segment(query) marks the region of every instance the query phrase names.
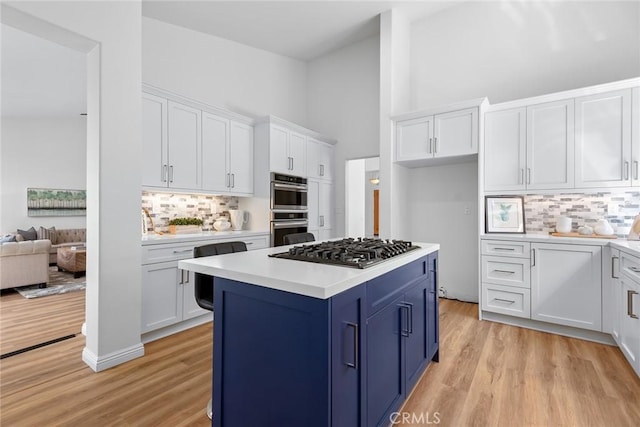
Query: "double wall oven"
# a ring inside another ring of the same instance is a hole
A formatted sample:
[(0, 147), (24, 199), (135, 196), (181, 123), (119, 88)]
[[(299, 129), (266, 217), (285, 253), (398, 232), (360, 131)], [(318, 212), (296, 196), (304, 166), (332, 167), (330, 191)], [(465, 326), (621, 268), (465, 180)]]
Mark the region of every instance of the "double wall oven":
[(307, 196), (308, 190), (306, 178), (292, 176), (276, 173), (271, 173), (271, 246), (280, 246), (284, 245), (284, 236), (288, 234), (308, 232), (308, 227)]

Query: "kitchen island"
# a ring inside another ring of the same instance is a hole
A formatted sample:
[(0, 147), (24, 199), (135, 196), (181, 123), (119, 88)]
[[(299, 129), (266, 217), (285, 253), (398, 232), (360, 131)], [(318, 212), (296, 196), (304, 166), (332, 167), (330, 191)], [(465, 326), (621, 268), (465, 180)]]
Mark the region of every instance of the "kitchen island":
[(359, 426), (388, 425), (390, 415), (398, 410), (432, 359), (438, 361), (437, 244), (415, 243), (419, 248), (363, 269), (267, 257), (287, 249), (282, 247), (180, 261), (179, 268), (214, 276), (214, 310), (213, 425), (230, 427), (251, 425), (276, 426)]

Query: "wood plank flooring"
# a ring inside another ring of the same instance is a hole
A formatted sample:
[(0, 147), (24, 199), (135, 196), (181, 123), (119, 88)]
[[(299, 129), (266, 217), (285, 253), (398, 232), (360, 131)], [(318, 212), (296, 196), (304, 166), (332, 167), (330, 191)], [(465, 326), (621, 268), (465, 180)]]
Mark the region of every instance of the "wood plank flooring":
[[(402, 410), (409, 415), (404, 423), (399, 417), (397, 425), (425, 425), (438, 411), (439, 425), (448, 426), (640, 426), (640, 381), (617, 348), (489, 322), (477, 321), (477, 305), (441, 299), (440, 331), (441, 335), (440, 362), (431, 364)], [(0, 425), (15, 426), (47, 425), (68, 426), (209, 426), (204, 410), (210, 394), (212, 324), (208, 324), (147, 344), (144, 357), (100, 373), (94, 373), (80, 360), (84, 340), (82, 336), (0, 361)], [(424, 417), (411, 422), (410, 414)]]
[(0, 296), (0, 354), (4, 354), (27, 347), (68, 335), (80, 333), (85, 317), (85, 290), (31, 299), (26, 299), (13, 290), (4, 290)]

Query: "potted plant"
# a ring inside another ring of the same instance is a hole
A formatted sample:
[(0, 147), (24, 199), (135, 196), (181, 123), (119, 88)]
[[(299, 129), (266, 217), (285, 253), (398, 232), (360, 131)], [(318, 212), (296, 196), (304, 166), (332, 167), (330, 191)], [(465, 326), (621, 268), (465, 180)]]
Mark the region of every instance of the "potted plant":
[(203, 222), (200, 218), (175, 218), (169, 221), (169, 234), (195, 233), (200, 233)]

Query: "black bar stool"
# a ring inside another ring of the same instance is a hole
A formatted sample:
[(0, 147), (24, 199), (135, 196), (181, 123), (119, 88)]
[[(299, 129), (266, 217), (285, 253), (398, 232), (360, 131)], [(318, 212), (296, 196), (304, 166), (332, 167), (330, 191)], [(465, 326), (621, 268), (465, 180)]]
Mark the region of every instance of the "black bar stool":
[(312, 233), (306, 232), (308, 233), (296, 233), (285, 235), (283, 239), (285, 245), (288, 245), (315, 241), (315, 237)]
[[(202, 308), (213, 312), (213, 296), (214, 292), (213, 283), (213, 277), (205, 274), (195, 273), (194, 286), (195, 298), (198, 305)], [(227, 242), (205, 245), (194, 248), (194, 258), (212, 256), (238, 252), (242, 252), (247, 251), (247, 247), (245, 243), (240, 241)], [(212, 402), (211, 398), (207, 405), (207, 415), (211, 420), (213, 416)]]

